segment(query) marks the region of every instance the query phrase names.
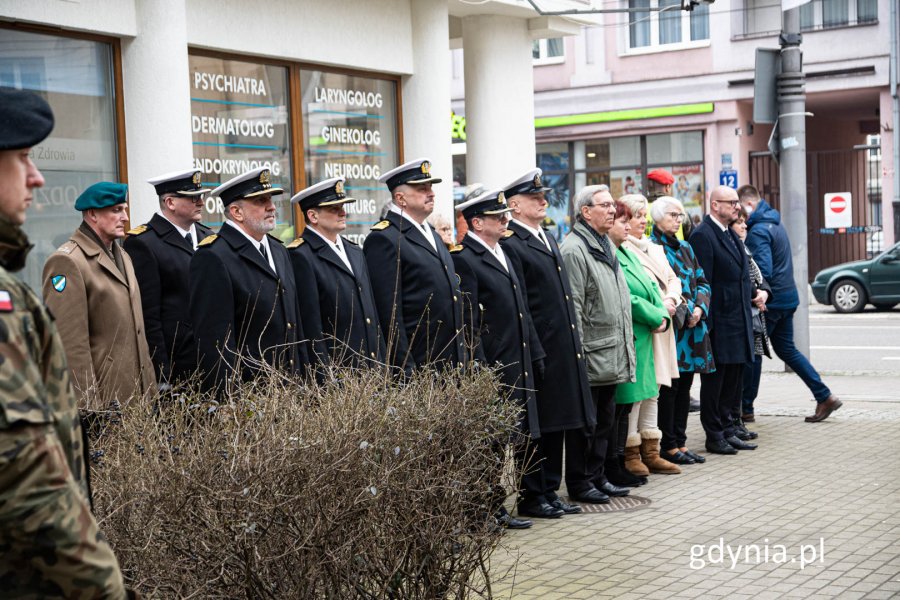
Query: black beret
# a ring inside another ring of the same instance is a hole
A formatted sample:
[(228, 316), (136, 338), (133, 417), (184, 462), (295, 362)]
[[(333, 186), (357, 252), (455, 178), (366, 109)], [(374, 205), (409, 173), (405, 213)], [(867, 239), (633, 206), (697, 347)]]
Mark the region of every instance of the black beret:
[(31, 92), (4, 87), (0, 87), (0, 150), (11, 150), (29, 148), (45, 139), (50, 133), (54, 125), (54, 118), (51, 108), (43, 98)]

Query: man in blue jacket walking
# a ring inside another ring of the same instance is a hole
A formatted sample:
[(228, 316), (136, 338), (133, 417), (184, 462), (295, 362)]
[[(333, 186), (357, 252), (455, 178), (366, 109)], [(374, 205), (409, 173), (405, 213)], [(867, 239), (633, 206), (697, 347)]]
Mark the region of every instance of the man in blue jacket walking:
[[(817, 422), (825, 420), (833, 411), (841, 407), (842, 402), (832, 394), (808, 359), (796, 347), (794, 341), (793, 316), (799, 304), (799, 296), (793, 276), (793, 268), (790, 241), (782, 224), (779, 213), (760, 197), (758, 190), (753, 185), (744, 185), (738, 191), (739, 200), (749, 215), (746, 245), (772, 290), (771, 298), (767, 304), (766, 321), (768, 335), (777, 356), (799, 375), (814, 396), (817, 406), (814, 414), (805, 418), (806, 422)], [(745, 420), (753, 420), (753, 404), (758, 391), (761, 372), (762, 356), (756, 356), (752, 368), (745, 369), (742, 412)]]

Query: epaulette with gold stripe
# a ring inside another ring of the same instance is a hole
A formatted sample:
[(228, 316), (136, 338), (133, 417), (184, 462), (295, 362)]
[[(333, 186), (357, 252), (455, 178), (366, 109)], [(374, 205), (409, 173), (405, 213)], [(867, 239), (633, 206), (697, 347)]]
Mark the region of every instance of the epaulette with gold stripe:
[(199, 242), (198, 247), (202, 247), (207, 246), (211, 244), (217, 240), (219, 236), (216, 233), (205, 238)]
[(391, 225), (390, 221), (386, 220), (382, 220), (371, 227), (371, 230), (378, 231), (379, 231), (383, 230), (387, 228)]
[(449, 252), (454, 253), (458, 253), (463, 250), (464, 246), (456, 244), (457, 245), (454, 245), (449, 248)]
[(126, 235), (139, 235), (143, 233), (147, 230), (147, 226), (145, 225), (141, 225), (139, 226), (129, 230)]
[(286, 245), (286, 248), (291, 249), (296, 248), (300, 246), (306, 242), (303, 238), (298, 238)]
[(510, 229), (507, 229), (504, 234), (503, 236), (504, 238), (508, 238), (514, 235), (515, 234), (514, 230)]

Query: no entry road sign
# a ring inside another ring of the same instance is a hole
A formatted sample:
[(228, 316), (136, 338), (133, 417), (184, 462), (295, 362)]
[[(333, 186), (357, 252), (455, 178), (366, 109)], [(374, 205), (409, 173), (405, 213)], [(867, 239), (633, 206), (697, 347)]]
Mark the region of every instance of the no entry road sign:
[(852, 197), (850, 192), (824, 194), (825, 228), (844, 228), (852, 226)]

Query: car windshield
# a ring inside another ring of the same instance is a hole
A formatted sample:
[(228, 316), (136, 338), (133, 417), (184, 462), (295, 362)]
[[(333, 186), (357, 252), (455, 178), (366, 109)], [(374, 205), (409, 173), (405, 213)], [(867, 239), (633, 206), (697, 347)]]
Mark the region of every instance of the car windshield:
[(900, 259), (900, 243), (897, 243), (891, 248), (886, 251), (882, 254), (882, 258), (889, 258), (892, 260)]

